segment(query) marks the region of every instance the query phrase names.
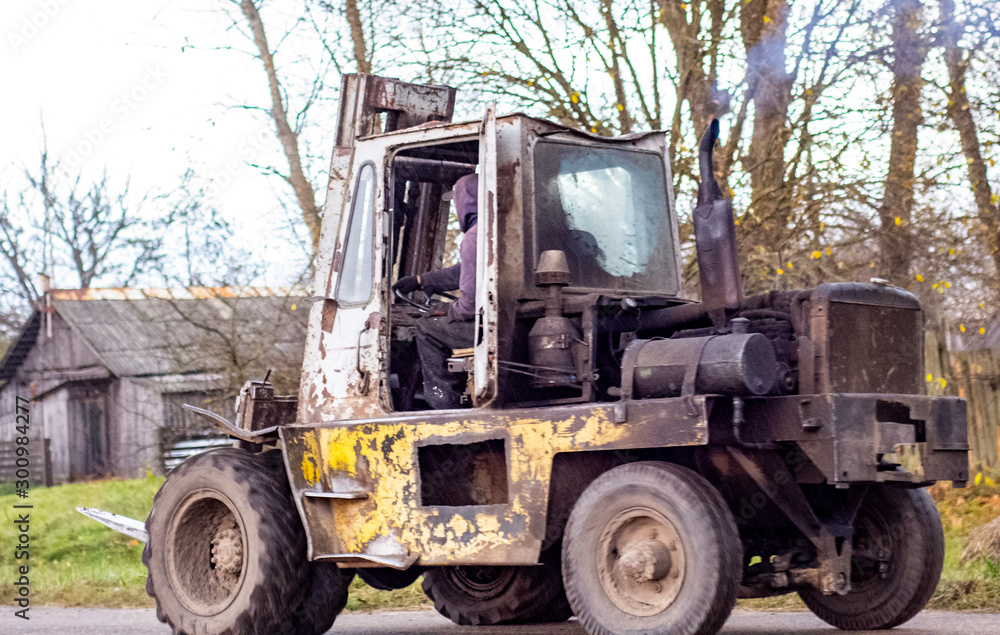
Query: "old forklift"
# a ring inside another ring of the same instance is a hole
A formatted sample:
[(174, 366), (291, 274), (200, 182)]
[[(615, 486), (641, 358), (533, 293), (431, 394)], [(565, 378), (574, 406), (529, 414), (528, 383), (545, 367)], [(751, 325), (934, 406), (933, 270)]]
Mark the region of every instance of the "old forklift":
[[(913, 294), (887, 283), (829, 283), (810, 289), (742, 296), (731, 205), (716, 185), (711, 156), (720, 129), (715, 121), (700, 143), (701, 183), (693, 216), (702, 302), (684, 299), (677, 222), (664, 132), (605, 138), (521, 114), (497, 116), (489, 106), (482, 121), (451, 123), (455, 89), (349, 74), (343, 82), (299, 397), (279, 397), (265, 380), (245, 384), (234, 423), (202, 411), (240, 445), (194, 456), (169, 474), (145, 523), (147, 590), (156, 600), (158, 617), (180, 634), (324, 633), (343, 607), (354, 575), (378, 589), (404, 588), (419, 579), (438, 611), (460, 625), (563, 621), (575, 615), (589, 633), (711, 634), (720, 630), (738, 598), (797, 593), (817, 616), (840, 629), (888, 629), (911, 619), (930, 599), (941, 572), (944, 544), (940, 518), (924, 486), (942, 479), (963, 486), (968, 477), (965, 401), (925, 395), (922, 311)], [(423, 398), (414, 329), (429, 299), (392, 294), (395, 280), (452, 263), (455, 252), (449, 193), (457, 178), (479, 173), (475, 338), (468, 349), (454, 351), (449, 365), (468, 408), (431, 411)]]

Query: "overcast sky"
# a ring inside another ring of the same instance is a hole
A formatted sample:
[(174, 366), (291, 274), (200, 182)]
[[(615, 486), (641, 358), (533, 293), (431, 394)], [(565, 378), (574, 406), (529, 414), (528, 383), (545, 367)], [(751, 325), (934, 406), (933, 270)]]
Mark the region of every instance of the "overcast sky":
[[(18, 179), (24, 164), (37, 164), (43, 119), (50, 152), (66, 164), (90, 174), (107, 168), (115, 178), (130, 177), (136, 190), (169, 187), (189, 167), (213, 179), (212, 199), (237, 230), (237, 242), (260, 259), (273, 264), (261, 284), (283, 284), (293, 275), (287, 263), (287, 213), (276, 207), (275, 189), (282, 185), (244, 163), (248, 156), (254, 162), (280, 164), (281, 158), (274, 136), (264, 117), (230, 106), (242, 103), (267, 104), (266, 80), (259, 61), (247, 53), (247, 41), (230, 29), (225, 15), (215, 9), (220, 3), (191, 0), (4, 0), (0, 13), (0, 68), (3, 96), (0, 100), (0, 174), (6, 186)], [(240, 50), (209, 50), (214, 46), (237, 46)]]

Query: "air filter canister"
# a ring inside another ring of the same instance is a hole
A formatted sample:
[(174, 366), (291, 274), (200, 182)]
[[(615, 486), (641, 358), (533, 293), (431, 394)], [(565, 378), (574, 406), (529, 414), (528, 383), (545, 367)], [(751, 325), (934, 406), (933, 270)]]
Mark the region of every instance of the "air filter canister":
[[(702, 394), (745, 395), (763, 395), (770, 391), (775, 381), (777, 364), (773, 347), (766, 337), (758, 333), (746, 334), (731, 334), (708, 337), (636, 341), (629, 347), (642, 346), (635, 357), (632, 395), (636, 398), (676, 397), (681, 394), (686, 369), (690, 363), (698, 362), (694, 392)], [(623, 377), (631, 370), (623, 367)]]

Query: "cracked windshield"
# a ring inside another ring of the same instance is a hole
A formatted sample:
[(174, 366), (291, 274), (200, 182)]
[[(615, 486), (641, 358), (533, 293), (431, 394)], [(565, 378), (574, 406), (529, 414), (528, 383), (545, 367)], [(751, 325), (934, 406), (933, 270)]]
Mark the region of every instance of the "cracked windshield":
[(536, 165), (537, 240), (539, 252), (549, 249), (561, 249), (566, 252), (575, 286), (629, 290), (639, 289), (666, 292), (675, 292), (673, 243), (670, 231), (664, 168), (661, 159), (656, 154), (546, 142), (538, 145), (535, 153)]

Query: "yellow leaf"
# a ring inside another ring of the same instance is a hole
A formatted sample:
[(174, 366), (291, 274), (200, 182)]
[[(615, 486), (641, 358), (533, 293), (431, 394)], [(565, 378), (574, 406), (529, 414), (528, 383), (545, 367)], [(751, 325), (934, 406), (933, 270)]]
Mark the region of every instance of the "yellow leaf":
[(995, 483), (992, 478), (987, 476), (984, 480), (986, 485), (990, 487), (996, 486), (995, 485)]
[(963, 323), (959, 325), (960, 331), (964, 333), (966, 330), (966, 329)]
[(771, 24), (771, 20), (768, 16), (764, 16), (763, 19), (764, 22), (769, 24), (770, 22)]
[(902, 220), (901, 219), (899, 216), (895, 217), (895, 223), (897, 226), (901, 225)]
[(939, 285), (940, 287), (940, 282), (932, 285), (932, 289), (938, 289)]
[(574, 103), (574, 104), (579, 102), (579, 94), (577, 93), (573, 93), (570, 98), (571, 98), (572, 103)]
[(949, 251), (949, 255), (955, 255), (955, 250), (954, 248), (950, 248)]
[(947, 288), (950, 288), (950, 282), (946, 282), (948, 281), (944, 282), (944, 286)]
[(821, 252), (817, 250), (816, 250), (812, 252), (812, 258), (815, 259), (820, 259), (821, 257)]
[(790, 270), (794, 268), (794, 266), (792, 262), (790, 261), (787, 263), (788, 269), (790, 269)]
[(137, 546), (139, 543), (139, 541), (134, 539), (127, 543), (129, 547), (130, 546)]
[(777, 269), (777, 274), (779, 275), (783, 275), (784, 271), (780, 268)]
[(290, 308), (291, 311), (295, 311), (297, 308), (297, 304), (295, 304), (293, 303)]
[(984, 327), (980, 327), (979, 332), (979, 334), (983, 335), (986, 333), (986, 329)]
[(919, 282), (925, 281), (922, 275), (918, 274), (915, 277), (915, 279)]
[(874, 268), (875, 267), (875, 263), (874, 261), (870, 263), (870, 268)]
[(829, 248), (826, 249), (826, 253), (829, 257), (829, 255), (832, 255), (832, 248), (827, 247)]
[(979, 474), (978, 472), (974, 480), (974, 484), (978, 486), (982, 483), (983, 475), (981, 471)]
[(926, 381), (928, 382), (932, 382), (933, 380), (933, 375), (930, 373), (928, 373), (926, 377)]
[(619, 103), (620, 104), (616, 104), (616, 106), (619, 112), (620, 112), (624, 111), (624, 107), (623, 105)]
[(946, 379), (942, 377), (940, 380), (941, 388), (945, 388), (946, 386)]

